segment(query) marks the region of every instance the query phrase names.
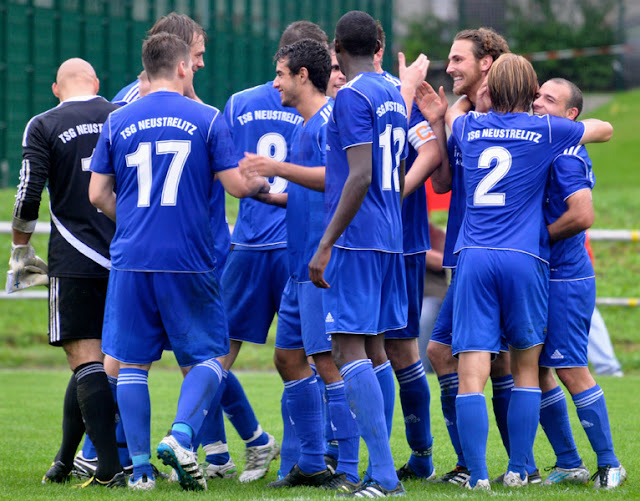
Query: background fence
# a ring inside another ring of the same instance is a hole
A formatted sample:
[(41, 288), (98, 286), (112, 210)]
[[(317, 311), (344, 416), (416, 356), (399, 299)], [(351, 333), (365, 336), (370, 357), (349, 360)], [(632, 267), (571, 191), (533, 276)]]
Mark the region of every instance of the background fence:
[(16, 185), (21, 161), (21, 137), (29, 118), (56, 105), (57, 101), (50, 91), (59, 63), (71, 57), (81, 57), (92, 63), (101, 81), (101, 95), (111, 99), (120, 88), (134, 80), (141, 70), (140, 51), (145, 33), (159, 17), (173, 11), (189, 15), (206, 29), (209, 39), (204, 68), (196, 74), (195, 85), (198, 95), (206, 102), (221, 108), (232, 93), (272, 79), (274, 72), (273, 58), (282, 30), (291, 22), (301, 19), (317, 22), (332, 39), (335, 24), (343, 13), (356, 9), (366, 11), (381, 21), (385, 29), (389, 51), (393, 44), (392, 21), (393, 1), (384, 0), (179, 0), (0, 0), (0, 187)]

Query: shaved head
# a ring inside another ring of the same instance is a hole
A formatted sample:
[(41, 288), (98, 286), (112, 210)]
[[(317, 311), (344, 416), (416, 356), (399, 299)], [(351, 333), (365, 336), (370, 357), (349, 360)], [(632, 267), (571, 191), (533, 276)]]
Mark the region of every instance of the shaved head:
[(84, 60), (79, 58), (71, 58), (62, 63), (57, 72), (56, 81), (53, 85), (53, 92), (56, 97), (63, 101), (72, 97), (86, 95), (93, 95), (97, 94), (99, 87), (99, 82), (94, 69), (91, 64)]

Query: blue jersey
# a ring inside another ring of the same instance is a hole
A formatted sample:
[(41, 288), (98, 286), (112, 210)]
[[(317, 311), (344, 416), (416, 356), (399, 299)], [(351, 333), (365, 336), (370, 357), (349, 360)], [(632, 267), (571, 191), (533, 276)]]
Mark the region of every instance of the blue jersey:
[(231, 138), (220, 111), (215, 108), (195, 102), (174, 92), (160, 91), (148, 95), (112, 113), (105, 124), (91, 162), (91, 171), (115, 176), (117, 198), (116, 215), (117, 219), (116, 232), (110, 247), (113, 267), (120, 270), (143, 271), (200, 272), (215, 269), (214, 244), (211, 229), (210, 200), (215, 172), (225, 170), (236, 166)]
[[(286, 216), (287, 225), (290, 277), (297, 282), (309, 282), (308, 265), (318, 246), (324, 231), (324, 193), (315, 191), (290, 182), (288, 189), (288, 196)], [(324, 166), (326, 162), (326, 127), (333, 106), (328, 102), (302, 126), (300, 126), (293, 140), (291, 157), (292, 163), (303, 166), (312, 167)]]
[[(302, 123), (303, 119), (294, 108), (282, 106), (279, 92), (273, 86), (271, 81), (262, 85), (234, 94), (229, 100), (224, 111), (224, 116), (232, 136), (238, 160), (244, 157), (245, 152), (255, 153), (289, 163), (291, 143), (296, 127)], [(284, 208), (269, 206), (251, 199), (240, 200), (238, 216), (232, 237), (232, 243), (236, 246), (246, 247), (257, 250), (266, 250), (286, 247), (287, 238)], [(282, 178), (276, 177), (269, 179), (271, 186), (271, 193), (280, 193), (287, 192), (288, 181)]]
[(399, 177), (400, 160), (407, 157), (407, 117), (405, 105), (398, 89), (385, 76), (375, 73), (361, 73), (341, 88), (337, 95), (331, 119), (327, 127), (327, 160), (325, 186), (325, 211), (328, 222), (333, 217), (349, 172), (346, 149), (363, 144), (372, 144), (372, 162), (371, 183), (360, 208), (350, 224), (336, 242), (335, 246), (347, 249), (374, 250), (398, 253), (403, 253), (402, 228)]
[(454, 252), (455, 246), (466, 210), (466, 193), (463, 180), (462, 154), (458, 145), (454, 137), (450, 136), (447, 143), (448, 156), (449, 160), (452, 178), (451, 183), (451, 193), (443, 257), (443, 267), (448, 268), (456, 268), (458, 256)]
[[(584, 146), (579, 145), (567, 149), (555, 159), (552, 165), (547, 186), (547, 198), (544, 208), (544, 212), (547, 226), (557, 220), (567, 209), (566, 201), (570, 196), (583, 189), (591, 190), (596, 182), (592, 169), (592, 163)], [(551, 245), (550, 274), (551, 279), (576, 279), (593, 277), (594, 273), (592, 264), (585, 246), (585, 231), (572, 237), (556, 241)]]
[[(430, 241), (426, 194), (424, 185), (403, 200), (402, 209), (403, 233), (403, 246), (405, 255), (425, 252), (430, 249)], [(408, 134), (409, 149), (406, 164), (406, 172), (410, 170), (418, 154), (417, 151), (420, 147), (428, 142), (437, 139), (428, 122), (424, 117), (414, 102), (410, 119)]]
[(117, 104), (122, 106), (130, 103), (140, 98), (139, 91), (140, 81), (136, 79), (135, 81), (129, 84), (119, 91), (116, 95), (112, 100), (112, 103)]
[(456, 245), (456, 252), (464, 248), (484, 248), (520, 251), (542, 259), (548, 258), (548, 247), (542, 239), (545, 227), (542, 210), (544, 191), (550, 166), (554, 158), (569, 146), (577, 144), (584, 134), (584, 125), (567, 119), (549, 116), (531, 116), (525, 113), (513, 113), (501, 114), (493, 112), (485, 114), (471, 112), (453, 121), (452, 133), (459, 143), (462, 154), (466, 195), (466, 213)]

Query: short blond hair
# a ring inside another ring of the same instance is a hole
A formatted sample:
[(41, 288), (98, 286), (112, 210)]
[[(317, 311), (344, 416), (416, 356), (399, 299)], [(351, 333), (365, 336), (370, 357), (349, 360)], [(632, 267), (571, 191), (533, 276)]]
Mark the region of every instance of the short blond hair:
[(530, 62), (523, 57), (512, 53), (508, 53), (500, 56), (492, 65), (488, 73), (488, 90), (494, 111), (503, 113), (517, 111), (528, 111), (536, 96), (538, 85), (537, 75)]

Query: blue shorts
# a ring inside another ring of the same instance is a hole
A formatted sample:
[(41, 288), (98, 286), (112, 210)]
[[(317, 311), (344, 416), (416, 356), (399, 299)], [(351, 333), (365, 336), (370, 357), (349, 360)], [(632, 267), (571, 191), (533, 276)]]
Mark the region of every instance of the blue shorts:
[(546, 335), (549, 274), (549, 265), (531, 255), (515, 251), (468, 248), (462, 250), (459, 256), (454, 294), (452, 354), (456, 355), (461, 352), (478, 351), (497, 353), (501, 350), (501, 339), (503, 330), (508, 345), (521, 351), (543, 343)]
[(403, 339), (418, 338), (420, 334), (420, 319), (422, 307), (422, 302), (424, 294), (424, 284), (426, 268), (426, 252), (404, 256), (407, 287), (408, 309), (407, 328), (385, 332), (385, 339)]
[(549, 302), (547, 336), (540, 358), (539, 365), (543, 367), (555, 368), (576, 367), (584, 367), (588, 366), (587, 351), (588, 339), (592, 314), (595, 306), (596, 291), (595, 278), (581, 280), (563, 281), (551, 280), (549, 287)]
[(324, 318), (322, 304), (322, 289), (317, 288), (311, 282), (299, 283), (289, 278), (282, 297), (278, 318), (275, 346), (280, 349), (291, 350), (304, 348), (306, 354), (310, 355), (331, 351), (331, 335), (326, 333), (324, 326)]
[(402, 254), (367, 250), (350, 250), (334, 247), (331, 258), (325, 272), (325, 278), (331, 287), (324, 290), (323, 303), (326, 333), (344, 333), (368, 335), (376, 335), (390, 330), (405, 329), (407, 322), (407, 295), (404, 262)]
[(203, 273), (136, 272), (111, 269), (110, 273), (104, 317), (102, 349), (104, 353), (122, 362), (132, 364), (147, 364), (159, 360), (165, 347), (171, 347), (180, 366), (187, 367), (229, 353), (229, 344), (226, 318), (216, 271)]
[(229, 324), (229, 337), (234, 340), (259, 344), (265, 344), (270, 326), (279, 309), (282, 294), (289, 275), (286, 249), (262, 250), (248, 250), (236, 247), (229, 254), (223, 271), (221, 283)]
[(447, 291), (436, 320), (430, 340), (436, 343), (451, 346), (452, 342), (453, 311), (454, 293), (454, 286), (456, 274), (456, 270), (452, 269), (451, 282)]

